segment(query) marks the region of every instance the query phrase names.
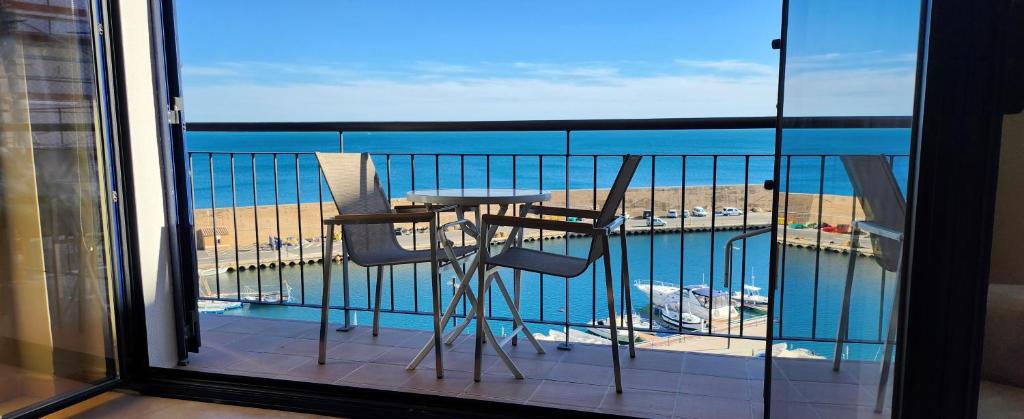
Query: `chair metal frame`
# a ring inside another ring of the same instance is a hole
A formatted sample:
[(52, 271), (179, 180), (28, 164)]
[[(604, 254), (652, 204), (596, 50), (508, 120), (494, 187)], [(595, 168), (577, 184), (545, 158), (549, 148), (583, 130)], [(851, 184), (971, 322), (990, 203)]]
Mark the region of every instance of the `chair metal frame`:
[[(318, 364), (326, 364), (326, 338), (330, 306), (331, 262), (334, 256), (334, 239), (335, 229), (339, 227), (377, 225), (389, 225), (388, 230), (393, 232), (395, 223), (411, 223), (424, 222), (429, 224), (429, 236), (430, 246), (428, 258), (414, 257), (399, 263), (360, 263), (353, 259), (358, 264), (368, 267), (376, 267), (377, 280), (375, 296), (372, 335), (378, 336), (380, 327), (379, 320), (382, 294), (383, 274), (383, 267), (398, 264), (421, 263), (430, 263), (431, 271), (432, 310), (435, 346), (435, 366), (438, 378), (443, 378), (443, 352), (440, 345), (441, 328), (440, 319), (441, 296), (439, 271), (442, 263), (439, 253), (437, 213), (446, 209), (420, 205), (391, 206), (383, 192), (372, 162), (367, 153), (315, 153), (340, 215), (324, 219), (323, 223), (327, 228), (327, 238), (325, 246), (325, 260), (323, 266), (323, 286), (318, 353)], [(325, 162), (325, 156), (338, 154), (360, 159), (363, 169), (358, 175), (371, 178), (358, 179), (372, 184), (372, 190), (360, 189), (359, 200), (383, 200), (387, 207), (386, 212), (361, 213), (345, 213), (338, 199), (337, 182), (342, 180), (329, 177), (325, 169), (331, 166), (334, 162)], [(344, 270), (347, 271), (347, 264), (350, 258), (361, 259), (367, 255), (353, 254), (349, 241), (343, 234), (342, 243), (344, 252), (342, 260)], [(398, 246), (398, 251), (412, 252)], [(448, 261), (453, 261), (455, 255), (450, 255)], [(395, 240), (394, 236), (390, 236), (386, 239)]]
[[(630, 309), (625, 315), (627, 325), (629, 354), (630, 358), (636, 358), (628, 261), (628, 252), (626, 238), (625, 215), (614, 215), (622, 203), (626, 191), (642, 157), (627, 155), (604, 205), (601, 210), (574, 209), (545, 206), (535, 206), (529, 209), (529, 213), (540, 215), (553, 215), (593, 220), (592, 223), (563, 221), (546, 219), (493, 215), (484, 215), (482, 219), (481, 232), (492, 233), (492, 227), (510, 227), (521, 230), (525, 228), (589, 235), (592, 240), (590, 252), (581, 269), (565, 279), (577, 277), (599, 258), (603, 257), (614, 375), (616, 393), (622, 393), (621, 374), (614, 283), (610, 258), (610, 236), (618, 229), (621, 246), (621, 280), (624, 285), (624, 305)], [(515, 280), (517, 288), (522, 270), (545, 274), (554, 274), (540, 267), (514, 266), (507, 264), (495, 263), (486, 246), (480, 246), (480, 256), (483, 262), (478, 265), (478, 289), (486, 290), (487, 265), (504, 266), (515, 270)], [(482, 323), (477, 321), (477, 341), (475, 359), (474, 380), (479, 381), (482, 356)], [(484, 319), (483, 304), (478, 304), (476, 318)], [(484, 236), (483, 243), (489, 243), (489, 237)], [(517, 246), (521, 246), (521, 240), (516, 239)]]
[[(904, 233), (895, 227), (896, 220), (902, 221), (905, 216), (905, 201), (885, 156), (842, 156), (841, 158), (854, 188), (854, 192), (861, 201), (867, 220), (853, 222), (850, 235), (850, 249), (833, 360), (833, 371), (838, 372), (840, 368), (843, 343), (848, 339), (852, 288), (862, 232), (867, 233), (876, 245), (878, 262), (883, 269), (897, 274), (893, 295), (889, 323), (884, 343), (879, 382), (876, 395), (875, 412), (880, 413), (883, 409), (895, 343), (898, 315), (898, 304), (901, 287), (902, 260), (904, 241)], [(875, 220), (876, 216), (883, 208), (890, 211), (889, 216), (890, 220)], [(882, 176), (881, 184), (874, 184), (868, 180), (872, 176)]]

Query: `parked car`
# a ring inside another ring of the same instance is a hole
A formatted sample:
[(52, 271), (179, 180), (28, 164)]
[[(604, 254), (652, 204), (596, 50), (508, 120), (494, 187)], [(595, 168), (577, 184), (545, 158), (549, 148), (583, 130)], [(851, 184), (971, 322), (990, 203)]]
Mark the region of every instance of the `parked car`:
[(645, 221), (647, 226), (652, 226), (656, 227), (665, 226), (666, 222), (662, 219), (658, 217), (652, 217), (654, 218), (649, 218)]
[(653, 212), (649, 210), (644, 210), (643, 213), (643, 218), (645, 219), (649, 219), (653, 216)]
[(667, 218), (678, 218), (679, 216), (678, 211), (674, 209), (669, 209), (666, 215)]
[(722, 211), (722, 215), (725, 216), (738, 216), (743, 215), (743, 211), (738, 209), (739, 208), (731, 207), (725, 207)]
[(685, 218), (689, 218), (691, 214), (689, 210), (683, 210), (682, 213), (682, 217)]
[(702, 207), (698, 206), (693, 208), (692, 213), (693, 217), (706, 217), (708, 214), (706, 210)]

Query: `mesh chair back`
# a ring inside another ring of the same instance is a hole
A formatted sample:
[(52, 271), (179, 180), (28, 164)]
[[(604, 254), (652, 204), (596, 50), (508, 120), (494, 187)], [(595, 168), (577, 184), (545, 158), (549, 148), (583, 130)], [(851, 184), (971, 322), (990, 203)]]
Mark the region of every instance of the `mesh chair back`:
[[(321, 169), (340, 214), (379, 214), (392, 212), (390, 204), (382, 188), (373, 163), (368, 153), (315, 153)], [(344, 243), (352, 260), (358, 264), (363, 265), (368, 256), (390, 253), (402, 250), (394, 236), (394, 224), (366, 224), (364, 225), (344, 225), (342, 229), (344, 237)]]
[[(606, 225), (614, 220), (628, 188), (642, 158), (642, 156), (630, 155), (626, 155), (607, 197), (601, 209), (599, 217), (595, 221), (595, 225), (601, 226)], [(592, 262), (602, 256), (603, 251), (599, 240), (592, 240), (591, 248), (588, 259)]]
[[(851, 181), (854, 191), (861, 203), (867, 220), (882, 227), (900, 232), (904, 231), (906, 205), (904, 197), (886, 157), (878, 154), (878, 156), (842, 156), (841, 159)], [(893, 272), (898, 269), (901, 255), (901, 242), (872, 234), (872, 244), (879, 264), (888, 271)]]
[(631, 181), (643, 156), (626, 155), (615, 180), (604, 203), (599, 217), (596, 221), (596, 225), (606, 225), (614, 219)]

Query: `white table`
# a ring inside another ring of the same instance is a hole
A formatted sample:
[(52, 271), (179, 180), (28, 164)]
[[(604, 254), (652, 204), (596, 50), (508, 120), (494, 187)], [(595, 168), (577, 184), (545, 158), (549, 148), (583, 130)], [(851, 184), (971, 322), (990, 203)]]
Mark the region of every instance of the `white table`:
[[(505, 215), (511, 205), (521, 204), (519, 216), (526, 216), (532, 203), (548, 201), (551, 193), (535, 189), (513, 189), (491, 188), (486, 189), (446, 189), (414, 190), (407, 193), (407, 199), (413, 202), (427, 204), (429, 208), (454, 207), (458, 220), (445, 226), (458, 224), (467, 225), (469, 232), (477, 241), (479, 248), (465, 272), (458, 262), (450, 264), (459, 279), (459, 284), (441, 320), (442, 330), (453, 315), (461, 298), (465, 297), (473, 309), (467, 312), (463, 322), (456, 327), (443, 339), (448, 346), (462, 333), (469, 321), (475, 318), (478, 308), (482, 310), (483, 297), (492, 283), (496, 284), (509, 307), (513, 320), (513, 332), (501, 342), (497, 340), (486, 321), (479, 322), (484, 336), (478, 336), (476, 345), (482, 345), (483, 340), (489, 343), (506, 366), (517, 379), (524, 376), (502, 347), (517, 337), (519, 333), (524, 333), (539, 354), (545, 352), (521, 319), (518, 308), (519, 302), (520, 279), (518, 273), (514, 279), (515, 299), (510, 295), (496, 267), (486, 271), (485, 279), (481, 278), (477, 296), (470, 287), (471, 281), (477, 273), (483, 249), (489, 244), (480, 239), (481, 205), (499, 205), (498, 215)], [(433, 336), (406, 368), (414, 369), (431, 351), (435, 342)], [(515, 241), (522, 239), (520, 228), (514, 228), (508, 236), (502, 250), (508, 247)], [(450, 261), (455, 259), (451, 241), (442, 238), (442, 246)], [(475, 216), (471, 225), (465, 217), (465, 209), (471, 209)], [(497, 228), (493, 226), (485, 237), (491, 237)], [(479, 356), (481, 352), (478, 348), (475, 352)], [(479, 368), (480, 363), (476, 362), (475, 369)], [(475, 371), (475, 376), (479, 377), (479, 371)]]

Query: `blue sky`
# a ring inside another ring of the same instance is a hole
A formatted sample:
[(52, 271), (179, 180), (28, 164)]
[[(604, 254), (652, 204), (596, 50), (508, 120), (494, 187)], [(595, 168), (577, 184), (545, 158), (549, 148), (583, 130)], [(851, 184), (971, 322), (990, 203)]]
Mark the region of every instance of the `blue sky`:
[[(676, 117), (774, 115), (778, 57), (769, 42), (780, 34), (780, 1), (621, 1), (352, 1), (178, 0), (180, 50), (189, 120), (447, 120)], [(875, 12), (844, 12), (843, 23), (817, 27), (818, 19), (806, 19), (807, 39), (825, 39), (829, 42), (805, 42), (801, 48), (809, 63), (824, 63), (829, 71), (857, 72), (867, 66), (906, 73), (906, 63), (893, 57), (913, 56), (915, 38), (907, 37), (907, 5), (873, 0), (891, 16), (880, 20)], [(793, 1), (804, 17), (827, 16), (846, 1)], [(866, 21), (875, 26), (866, 36), (862, 28)], [(834, 113), (861, 111), (835, 106)], [(821, 71), (823, 66), (808, 66), (808, 72)], [(879, 109), (875, 114), (892, 113), (897, 109)]]

